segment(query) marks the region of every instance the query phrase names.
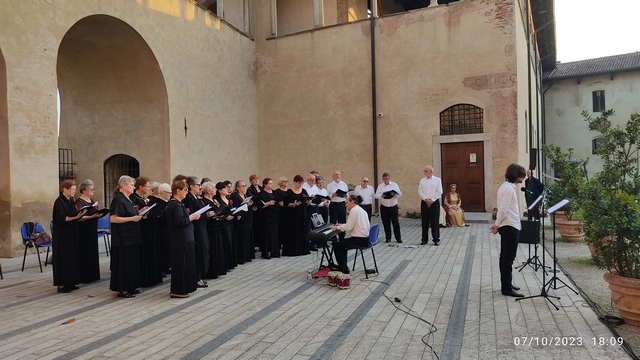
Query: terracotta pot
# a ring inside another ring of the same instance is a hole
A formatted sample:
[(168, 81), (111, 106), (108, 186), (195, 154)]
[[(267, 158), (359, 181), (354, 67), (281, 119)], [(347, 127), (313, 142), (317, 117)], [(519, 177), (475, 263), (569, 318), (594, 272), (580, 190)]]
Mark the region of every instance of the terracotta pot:
[(640, 279), (628, 278), (609, 273), (604, 273), (604, 280), (608, 282), (611, 293), (611, 299), (619, 311), (620, 315), (628, 325), (640, 326)]
[[(590, 242), (587, 244), (593, 260), (596, 261), (596, 254), (594, 245)], [(602, 246), (606, 246), (613, 239), (610, 235), (600, 240)], [(603, 258), (601, 254), (599, 254), (598, 257), (600, 265), (604, 265)]]
[(562, 220), (558, 218), (555, 225), (559, 232), (561, 236), (566, 238), (572, 242), (577, 242), (584, 238), (584, 231), (582, 222), (578, 220)]
[(556, 219), (561, 220), (568, 220), (568, 219), (564, 211), (557, 211), (553, 213), (551, 217), (552, 221), (552, 224), (555, 224)]

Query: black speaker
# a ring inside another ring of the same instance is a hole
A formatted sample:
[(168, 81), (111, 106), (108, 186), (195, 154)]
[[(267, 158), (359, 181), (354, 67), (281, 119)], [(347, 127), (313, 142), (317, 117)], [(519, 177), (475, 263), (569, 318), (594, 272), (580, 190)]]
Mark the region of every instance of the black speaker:
[(521, 220), (521, 226), (522, 228), (519, 235), (519, 243), (534, 244), (540, 244), (540, 222), (538, 221)]
[(538, 150), (537, 148), (531, 148), (530, 151), (530, 160), (529, 169), (531, 170), (535, 170), (537, 162), (537, 158)]

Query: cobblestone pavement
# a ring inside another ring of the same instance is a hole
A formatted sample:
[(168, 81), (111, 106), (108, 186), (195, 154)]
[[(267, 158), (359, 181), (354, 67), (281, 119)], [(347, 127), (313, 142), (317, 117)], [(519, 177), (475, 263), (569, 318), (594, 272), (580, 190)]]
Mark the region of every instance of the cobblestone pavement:
[[(109, 259), (101, 248), (101, 280), (68, 294), (58, 294), (52, 284), (51, 265), (40, 272), (35, 254), (28, 255), (25, 271), (21, 273), (22, 257), (0, 259), (5, 279), (0, 281), (0, 358), (5, 359), (197, 359), (436, 359), (488, 359), (623, 359), (628, 357), (619, 346), (609, 343), (612, 335), (580, 297), (560, 284), (548, 294), (561, 297), (552, 300), (559, 310), (543, 297), (518, 301), (500, 294), (500, 279), (498, 267), (499, 236), (490, 234), (487, 223), (472, 223), (469, 227), (441, 229), (441, 246), (420, 245), (420, 220), (401, 219), (404, 247), (379, 242), (374, 248), (380, 273), (366, 279), (360, 257), (351, 276), (351, 288), (342, 290), (327, 285), (324, 278), (308, 284), (305, 280), (307, 267), (318, 267), (319, 254), (268, 260), (257, 259), (233, 270), (227, 275), (209, 282), (209, 288), (198, 290), (187, 299), (169, 299), (169, 279), (158, 286), (147, 288), (134, 299), (121, 299), (108, 289)], [(514, 270), (514, 281), (525, 295), (541, 294), (542, 271), (527, 266), (520, 272)], [(521, 243), (515, 266), (528, 259), (528, 246)], [(373, 268), (370, 251), (365, 251), (366, 267)], [(568, 281), (560, 272), (557, 279)]]

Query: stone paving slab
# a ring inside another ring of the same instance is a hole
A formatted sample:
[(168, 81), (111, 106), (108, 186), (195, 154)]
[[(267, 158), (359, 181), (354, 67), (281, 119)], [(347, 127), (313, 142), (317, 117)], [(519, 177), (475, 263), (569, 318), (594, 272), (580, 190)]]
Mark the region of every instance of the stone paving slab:
[[(35, 253), (28, 255), (24, 272), (20, 271), (23, 258), (0, 259), (5, 277), (0, 283), (0, 358), (5, 359), (171, 359), (194, 358), (219, 359), (434, 359), (443, 354), (445, 339), (453, 347), (444, 352), (448, 358), (479, 359), (623, 359), (628, 357), (622, 348), (594, 346), (593, 339), (613, 336), (580, 297), (565, 287), (550, 290), (559, 311), (542, 297), (518, 301), (501, 295), (498, 264), (499, 236), (490, 234), (486, 223), (471, 223), (469, 227), (441, 229), (441, 245), (436, 247), (431, 244), (413, 249), (390, 246), (382, 241), (374, 248), (380, 273), (365, 279), (360, 258), (352, 275), (351, 288), (346, 290), (329, 287), (324, 279), (305, 284), (306, 268), (319, 265), (319, 254), (268, 260), (257, 259), (233, 270), (219, 279), (209, 281), (209, 288), (197, 290), (189, 299), (169, 299), (169, 281), (145, 290), (134, 299), (121, 299), (108, 289), (109, 262), (100, 239), (101, 280), (68, 294), (58, 294), (52, 284), (51, 266), (44, 267), (44, 273), (40, 273)], [(541, 293), (542, 271), (526, 267), (520, 272), (514, 270), (514, 280), (527, 296)], [(401, 219), (404, 245), (419, 245), (421, 232), (419, 220)], [(465, 270), (469, 275), (462, 309), (454, 303), (460, 282), (465, 280)], [(515, 266), (528, 259), (528, 247), (521, 244)], [(456, 312), (465, 311), (462, 322), (453, 327)], [(373, 267), (370, 250), (364, 255), (368, 266)], [(467, 254), (472, 238), (475, 243), (473, 254)], [(571, 284), (560, 272), (557, 278)], [(61, 324), (72, 317), (76, 321), (65, 325)], [(446, 339), (447, 330), (457, 338)], [(350, 252), (351, 267), (354, 252)]]

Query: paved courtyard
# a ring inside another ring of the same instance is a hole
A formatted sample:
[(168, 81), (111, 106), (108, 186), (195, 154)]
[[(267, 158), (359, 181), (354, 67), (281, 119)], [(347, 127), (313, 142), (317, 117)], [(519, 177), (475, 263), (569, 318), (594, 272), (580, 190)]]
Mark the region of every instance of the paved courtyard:
[[(519, 301), (501, 295), (498, 265), (499, 236), (490, 234), (488, 223), (472, 223), (469, 227), (441, 229), (441, 246), (396, 247), (385, 243), (382, 228), (379, 242), (374, 249), (380, 273), (366, 279), (360, 257), (351, 278), (351, 288), (343, 290), (328, 286), (324, 278), (308, 284), (305, 280), (307, 268), (319, 265), (319, 254), (268, 260), (257, 259), (233, 270), (223, 277), (209, 281), (209, 288), (198, 290), (187, 299), (169, 299), (169, 279), (156, 287), (146, 288), (135, 299), (121, 299), (109, 290), (109, 259), (101, 246), (101, 280), (68, 294), (58, 294), (52, 284), (51, 265), (40, 274), (36, 254), (28, 255), (24, 272), (20, 272), (22, 257), (0, 259), (5, 279), (0, 281), (0, 358), (5, 359), (365, 359), (624, 359), (629, 357), (618, 345), (608, 345), (613, 335), (598, 319), (582, 298), (565, 287), (549, 290), (559, 310), (542, 297)], [(526, 296), (541, 294), (542, 270), (535, 271), (527, 265), (521, 272), (514, 271), (514, 281)], [(418, 245), (420, 241), (420, 220), (401, 219), (404, 245)], [(521, 243), (516, 266), (528, 258), (527, 246)], [(364, 256), (370, 269), (374, 265), (368, 250)], [(563, 273), (558, 278), (571, 285)], [(353, 263), (353, 250), (348, 259)]]

